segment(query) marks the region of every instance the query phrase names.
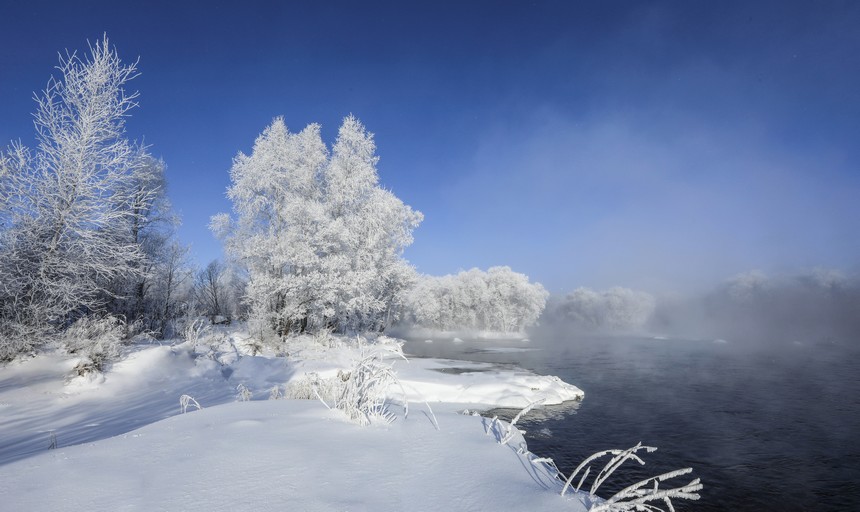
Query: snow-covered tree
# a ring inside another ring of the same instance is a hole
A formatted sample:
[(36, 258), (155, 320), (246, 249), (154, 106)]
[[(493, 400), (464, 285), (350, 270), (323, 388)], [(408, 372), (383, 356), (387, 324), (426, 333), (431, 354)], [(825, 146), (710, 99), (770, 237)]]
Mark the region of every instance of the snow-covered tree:
[(123, 196), (132, 198), (128, 207), (133, 214), (129, 223), (125, 225), (125, 232), (118, 235), (139, 246), (143, 254), (138, 271), (117, 277), (107, 288), (107, 306), (111, 313), (124, 317), (131, 328), (160, 333), (161, 315), (164, 306), (161, 302), (163, 296), (156, 291), (163, 267), (163, 259), (169, 256), (172, 239), (178, 220), (166, 195), (166, 182), (163, 162), (144, 154), (140, 159), (140, 165), (133, 170), (127, 185), (128, 189)]
[(230, 319), (231, 315), (231, 299), (227, 273), (223, 264), (217, 260), (213, 260), (196, 274), (194, 293), (198, 309), (201, 314), (208, 316), (213, 323), (219, 318)]
[(584, 330), (626, 331), (643, 328), (655, 312), (656, 299), (648, 293), (621, 287), (614, 287), (601, 292), (595, 291), (588, 288), (579, 287), (558, 302), (552, 309), (552, 320), (567, 323)]
[(140, 242), (126, 236), (133, 225), (146, 217), (133, 205), (151, 202), (158, 190), (135, 187), (137, 171), (149, 164), (149, 156), (125, 137), (125, 122), (136, 103), (137, 93), (126, 92), (125, 85), (137, 75), (136, 63), (124, 64), (105, 38), (90, 47), (89, 55), (68, 54), (59, 60), (60, 77), (51, 79), (42, 94), (36, 97), (37, 107), (34, 117), (38, 145), (32, 152), (18, 142), (0, 157), (0, 287), (0, 345), (9, 346), (13, 337), (17, 346), (13, 350), (23, 350), (20, 339), (34, 340), (44, 331), (64, 327), (81, 315), (104, 312), (111, 282), (143, 275), (145, 255)]
[(173, 322), (184, 313), (186, 313), (193, 294), (192, 276), (193, 272), (187, 259), (188, 247), (173, 241), (158, 255), (154, 270), (153, 286), (151, 290), (153, 314), (152, 321), (158, 323), (152, 327), (163, 339), (174, 335)]
[(540, 283), (530, 283), (526, 275), (514, 272), (508, 266), (492, 267), (486, 272), (476, 269), (461, 272), (457, 275), (440, 277), (422, 276), (410, 290), (404, 306), (404, 322), (426, 328), (441, 330), (485, 330), (503, 332), (521, 332), (527, 327), (535, 324), (545, 306), (548, 294)]
[(228, 254), (248, 270), (246, 295), (254, 316), (268, 324), (280, 335), (302, 330), (332, 327), (342, 330), (383, 329), (412, 276), (412, 269), (402, 258), (402, 250), (412, 242), (411, 233), (422, 217), (378, 185), (374, 138), (353, 115), (344, 120), (330, 155), (321, 137), (319, 125), (313, 124), (296, 134), (290, 133), (282, 118), (276, 118), (256, 140), (251, 155), (239, 154), (234, 161), (228, 195), (233, 202), (235, 218), (223, 214), (213, 217), (211, 227), (224, 241)]

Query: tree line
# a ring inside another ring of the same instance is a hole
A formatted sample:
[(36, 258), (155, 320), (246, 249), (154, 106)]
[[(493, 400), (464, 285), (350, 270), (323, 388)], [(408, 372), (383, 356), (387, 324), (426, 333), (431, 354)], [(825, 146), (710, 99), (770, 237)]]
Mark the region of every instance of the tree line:
[(278, 117), (259, 135), (249, 156), (240, 152), (233, 161), (227, 193), (234, 211), (212, 217), (210, 228), (224, 243), (227, 259), (196, 269), (174, 231), (179, 222), (166, 196), (165, 163), (151, 155), (148, 146), (128, 139), (125, 125), (139, 98), (126, 88), (138, 74), (137, 63), (125, 64), (105, 37), (89, 47), (87, 55), (65, 54), (45, 90), (35, 96), (35, 148), (16, 142), (0, 153), (0, 360), (8, 360), (53, 341), (87, 356), (95, 369), (117, 352), (120, 341), (142, 334), (157, 338), (174, 337), (193, 319), (204, 314), (213, 323), (247, 320), (251, 331), (263, 338), (281, 340), (291, 335), (328, 329), (344, 333), (379, 331), (402, 320), (445, 328), (459, 327), (512, 331), (534, 322), (547, 299), (544, 289), (504, 266), (439, 278), (420, 276), (402, 256), (423, 216), (379, 184), (375, 138), (354, 115), (346, 116), (331, 147), (322, 141), (319, 124), (312, 124), (293, 134)]
[(431, 276), (422, 276), (406, 297), (403, 319), (405, 323), (439, 331), (471, 330), (516, 333), (535, 323), (544, 309), (548, 294), (541, 284), (529, 282), (528, 277), (505, 266), (496, 266), (484, 271), (476, 268), (453, 275), (439, 277)]

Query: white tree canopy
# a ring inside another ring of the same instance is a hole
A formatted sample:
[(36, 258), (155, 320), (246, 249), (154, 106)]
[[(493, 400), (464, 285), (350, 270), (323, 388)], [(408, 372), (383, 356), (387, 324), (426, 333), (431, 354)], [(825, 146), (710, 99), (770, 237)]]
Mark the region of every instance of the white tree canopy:
[(648, 293), (621, 287), (614, 287), (604, 291), (596, 291), (583, 287), (576, 289), (558, 302), (555, 307), (552, 315), (554, 320), (571, 323), (573, 326), (587, 330), (625, 331), (639, 329), (645, 326), (654, 314), (656, 306), (656, 299)]
[(34, 119), (38, 144), (34, 152), (17, 143), (0, 156), (0, 314), (8, 337), (32, 336), (35, 330), (62, 327), (79, 315), (102, 311), (112, 292), (110, 283), (142, 275), (144, 255), (139, 238), (127, 236), (147, 218), (139, 206), (152, 204), (160, 189), (156, 186), (141, 186), (141, 174), (151, 167), (152, 160), (144, 149), (129, 141), (125, 135), (125, 120), (136, 105), (137, 93), (126, 92), (125, 85), (137, 75), (136, 63), (123, 64), (105, 37), (91, 46), (88, 55), (67, 54), (59, 61), (60, 76), (51, 79), (42, 94), (36, 96), (37, 108)]
[(422, 276), (408, 294), (405, 309), (404, 320), (417, 326), (444, 331), (459, 330), (484, 330), (510, 333), (523, 331), (527, 327), (535, 324), (545, 306), (548, 293), (540, 283), (530, 283), (528, 277), (505, 266), (492, 267), (486, 272), (476, 268), (453, 275), (439, 277)]
[(319, 125), (313, 124), (296, 134), (289, 132), (282, 118), (276, 118), (256, 140), (251, 155), (240, 154), (234, 159), (228, 196), (233, 201), (234, 217), (222, 213), (212, 218), (211, 228), (224, 241), (228, 254), (248, 269), (249, 279), (247, 294), (254, 315), (267, 323), (282, 335), (290, 331), (331, 327), (343, 330), (382, 329), (388, 322), (405, 289), (411, 283), (413, 269), (402, 257), (402, 250), (412, 242), (412, 232), (423, 217), (378, 184), (376, 147), (372, 136), (354, 116), (347, 116), (330, 153), (321, 138)]

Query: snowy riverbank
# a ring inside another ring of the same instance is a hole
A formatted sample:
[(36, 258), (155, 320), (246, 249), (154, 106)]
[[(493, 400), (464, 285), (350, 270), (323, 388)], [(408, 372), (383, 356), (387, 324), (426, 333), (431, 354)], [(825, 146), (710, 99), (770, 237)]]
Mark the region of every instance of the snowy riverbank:
[[(583, 396), (580, 390), (555, 378), (477, 364), (437, 360), (394, 361), (403, 389), (391, 393), (392, 401), (402, 401), (404, 389), (412, 407), (407, 418), (395, 405), (396, 421), (361, 427), (349, 421), (341, 411), (327, 409), (317, 400), (269, 400), (269, 396), (285, 393), (310, 372), (323, 377), (348, 367), (357, 354), (355, 346), (332, 338), (325, 347), (310, 337), (292, 345), (288, 356), (251, 356), (241, 333), (222, 331), (195, 347), (187, 343), (174, 346), (142, 345), (130, 347), (124, 359), (96, 381), (66, 378), (76, 361), (60, 354), (43, 355), (0, 368), (0, 439), (0, 494), (9, 510), (263, 510), (423, 510), (458, 509), (585, 510), (577, 496), (559, 496), (561, 485), (552, 469), (528, 452), (518, 432), (507, 444), (499, 444), (504, 426), (480, 417), (459, 414), (465, 406), (522, 406), (541, 397), (551, 404)], [(179, 395), (190, 394), (205, 408), (179, 415)], [(236, 402), (239, 384), (252, 394), (249, 402)]]

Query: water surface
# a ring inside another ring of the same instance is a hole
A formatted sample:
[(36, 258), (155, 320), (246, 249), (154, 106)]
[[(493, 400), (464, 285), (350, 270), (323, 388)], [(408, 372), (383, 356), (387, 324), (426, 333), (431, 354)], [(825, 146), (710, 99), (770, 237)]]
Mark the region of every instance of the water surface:
[[(831, 341), (759, 344), (734, 340), (688, 340), (623, 337), (591, 337), (542, 334), (532, 336), (530, 342), (503, 340), (467, 340), (460, 344), (441, 339), (425, 344), (423, 339), (408, 342), (405, 349), (408, 354), (518, 365), (543, 374), (553, 374), (584, 389), (586, 396), (581, 404), (550, 408), (540, 413), (532, 413), (522, 421), (531, 452), (552, 457), (566, 474), (589, 454), (608, 448), (627, 448), (640, 441), (660, 449), (647, 455), (645, 468), (630, 466), (599, 494), (606, 495), (649, 475), (691, 465), (705, 485), (700, 502), (681, 504), (680, 510), (787, 511), (860, 510), (860, 358), (857, 350)], [(509, 417), (518, 411), (493, 411)], [(534, 350), (496, 350), (527, 347)]]

